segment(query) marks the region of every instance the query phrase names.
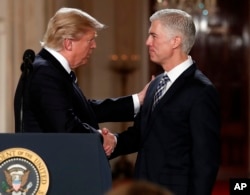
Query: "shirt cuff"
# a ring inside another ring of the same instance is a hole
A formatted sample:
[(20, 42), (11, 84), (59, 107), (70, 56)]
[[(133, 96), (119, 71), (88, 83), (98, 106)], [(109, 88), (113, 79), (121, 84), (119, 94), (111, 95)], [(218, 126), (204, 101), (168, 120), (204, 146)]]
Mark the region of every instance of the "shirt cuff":
[(139, 98), (137, 94), (133, 94), (132, 96), (134, 105), (134, 116), (135, 116), (139, 113), (140, 109), (140, 103)]

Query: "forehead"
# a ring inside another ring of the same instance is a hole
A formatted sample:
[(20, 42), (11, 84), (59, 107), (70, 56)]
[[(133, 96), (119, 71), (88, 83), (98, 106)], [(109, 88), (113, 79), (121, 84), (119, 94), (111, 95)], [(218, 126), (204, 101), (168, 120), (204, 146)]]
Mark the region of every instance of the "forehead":
[(85, 30), (84, 32), (79, 33), (77, 37), (76, 38), (76, 39), (81, 40), (87, 40), (92, 39), (97, 36), (97, 31), (94, 29), (87, 29), (89, 30)]
[(97, 31), (93, 29), (91, 29), (87, 31), (83, 34), (83, 37), (92, 37), (97, 36)]
[(158, 34), (162, 33), (164, 29), (160, 21), (158, 20), (154, 20), (154, 22), (153, 20), (149, 29), (149, 33), (153, 33)]

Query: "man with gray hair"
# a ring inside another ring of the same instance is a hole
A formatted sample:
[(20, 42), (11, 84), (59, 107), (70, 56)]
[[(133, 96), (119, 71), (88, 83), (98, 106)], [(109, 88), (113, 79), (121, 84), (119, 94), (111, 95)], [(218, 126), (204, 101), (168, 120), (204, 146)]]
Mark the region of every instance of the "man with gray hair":
[(149, 29), (149, 34), (146, 44), (148, 48), (151, 61), (155, 62), (163, 68), (164, 72), (156, 77), (149, 85), (141, 110), (136, 119), (134, 125), (127, 130), (117, 135), (117, 145), (114, 152), (112, 153), (111, 158), (121, 155), (138, 152), (135, 167), (135, 177), (138, 179), (144, 179), (161, 185), (166, 187), (176, 195), (211, 195), (213, 186), (217, 175), (220, 159), (220, 119), (219, 98), (216, 89), (209, 79), (198, 69), (196, 64), (192, 59), (189, 53), (195, 41), (195, 26), (191, 16), (183, 11), (175, 9), (164, 9), (156, 12), (150, 17), (151, 25)]

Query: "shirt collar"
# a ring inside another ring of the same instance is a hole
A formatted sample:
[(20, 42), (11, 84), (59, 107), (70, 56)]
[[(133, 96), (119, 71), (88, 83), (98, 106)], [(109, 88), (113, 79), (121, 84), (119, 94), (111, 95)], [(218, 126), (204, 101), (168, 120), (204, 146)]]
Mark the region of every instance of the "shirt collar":
[(71, 72), (71, 69), (68, 62), (65, 57), (58, 52), (53, 49), (48, 47), (44, 47), (44, 49), (45, 49), (59, 61), (65, 70), (69, 73)]
[(183, 62), (175, 67), (171, 70), (168, 72), (163, 73), (166, 74), (167, 74), (172, 84), (187, 68), (188, 68), (193, 64), (193, 60), (192, 60), (191, 56), (188, 56), (188, 59)]

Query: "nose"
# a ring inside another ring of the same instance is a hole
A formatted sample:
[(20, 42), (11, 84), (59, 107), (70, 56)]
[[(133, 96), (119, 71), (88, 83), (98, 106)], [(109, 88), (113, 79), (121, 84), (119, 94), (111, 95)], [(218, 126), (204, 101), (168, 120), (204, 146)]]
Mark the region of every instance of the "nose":
[(91, 48), (94, 49), (95, 49), (97, 45), (96, 46), (96, 42), (94, 38), (91, 42)]
[(91, 49), (95, 49), (96, 47), (96, 43), (95, 39), (93, 39), (89, 41), (89, 46)]
[(150, 37), (148, 37), (146, 41), (146, 46), (149, 46), (151, 43)]

